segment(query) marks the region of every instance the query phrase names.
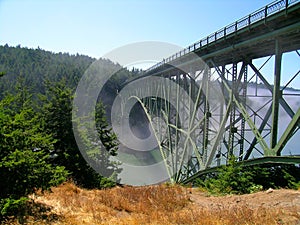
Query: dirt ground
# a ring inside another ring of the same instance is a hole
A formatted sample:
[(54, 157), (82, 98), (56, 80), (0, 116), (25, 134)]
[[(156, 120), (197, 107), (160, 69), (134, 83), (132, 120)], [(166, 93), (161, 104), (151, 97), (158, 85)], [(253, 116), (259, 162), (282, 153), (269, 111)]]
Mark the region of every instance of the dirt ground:
[(213, 196), (209, 196), (195, 188), (190, 190), (190, 198), (192, 203), (195, 207), (204, 208), (208, 208), (212, 210), (217, 212), (223, 209), (227, 209), (248, 208), (253, 210), (253, 211), (261, 209), (264, 210), (273, 210), (279, 214), (281, 221), (282, 222), (278, 224), (295, 224), (300, 225), (300, 191), (294, 190), (283, 189), (277, 190), (270, 189), (266, 191), (251, 194), (241, 195), (230, 195), (217, 197)]
[[(54, 188), (53, 187), (51, 192), (39, 193), (33, 194), (30, 198), (34, 200), (31, 205), (31, 214), (26, 219), (26, 224), (71, 224), (78, 225), (84, 224), (115, 225), (119, 224), (126, 225), (171, 225), (175, 224), (180, 225), (239, 225), (243, 224), (280, 225), (286, 224), (291, 225), (300, 225), (300, 190), (289, 190), (285, 189), (277, 190), (272, 189), (251, 194), (241, 195), (211, 196), (207, 193), (195, 188), (188, 188), (177, 185), (173, 186), (164, 184), (151, 186), (139, 187), (134, 187), (126, 186), (103, 190), (88, 190), (80, 188), (72, 183), (66, 183)], [(16, 218), (12, 218), (5, 223), (8, 224), (20, 224)]]

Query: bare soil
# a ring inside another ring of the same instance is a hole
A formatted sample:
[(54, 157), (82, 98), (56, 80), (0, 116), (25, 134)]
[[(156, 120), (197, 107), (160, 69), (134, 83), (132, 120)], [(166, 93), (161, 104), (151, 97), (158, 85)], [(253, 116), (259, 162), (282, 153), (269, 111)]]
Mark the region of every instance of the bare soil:
[[(52, 188), (52, 192), (42, 193), (38, 192), (30, 197), (34, 200), (31, 206), (29, 216), (25, 220), (25, 224), (93, 224), (114, 225), (118, 224), (127, 225), (138, 225), (142, 224), (161, 225), (182, 224), (191, 225), (195, 224), (206, 225), (259, 224), (263, 225), (274, 224), (279, 225), (283, 224), (300, 225), (300, 190), (269, 190), (251, 194), (243, 195), (211, 196), (207, 193), (195, 188), (187, 188), (179, 186), (162, 185), (139, 187), (117, 187), (105, 190), (88, 190), (77, 187), (72, 183), (66, 183), (55, 188)], [(21, 224), (14, 217), (6, 221), (7, 224)]]
[(269, 190), (251, 194), (240, 195), (214, 196), (208, 196), (207, 193), (202, 192), (197, 189), (191, 189), (190, 198), (194, 207), (203, 208), (208, 208), (212, 211), (217, 213), (223, 209), (234, 210), (240, 208), (247, 208), (254, 211), (267, 210), (274, 211), (278, 219), (278, 224), (295, 224), (300, 225), (300, 190), (295, 190), (283, 189), (277, 190), (269, 189)]

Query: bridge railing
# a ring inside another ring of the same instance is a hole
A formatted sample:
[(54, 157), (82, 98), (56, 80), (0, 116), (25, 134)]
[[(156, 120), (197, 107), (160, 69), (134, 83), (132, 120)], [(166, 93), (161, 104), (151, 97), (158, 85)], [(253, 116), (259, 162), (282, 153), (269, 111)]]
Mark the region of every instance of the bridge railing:
[(170, 62), (180, 57), (196, 50), (196, 49), (200, 49), (218, 40), (234, 33), (244, 28), (249, 27), (255, 23), (259, 21), (264, 20), (274, 14), (284, 10), (299, 2), (300, 0), (278, 0), (273, 2), (258, 10), (250, 14), (223, 28), (193, 44), (174, 54), (160, 62), (147, 69), (146, 73), (161, 66)]

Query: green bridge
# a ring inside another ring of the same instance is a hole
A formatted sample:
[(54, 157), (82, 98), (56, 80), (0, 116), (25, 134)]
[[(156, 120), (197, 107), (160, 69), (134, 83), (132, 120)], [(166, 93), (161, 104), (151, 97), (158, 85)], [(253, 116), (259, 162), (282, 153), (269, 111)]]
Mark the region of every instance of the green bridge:
[[(132, 96), (137, 96), (140, 91), (149, 93), (148, 97), (137, 98), (147, 115), (159, 146), (159, 151), (169, 174), (175, 174), (169, 178), (177, 182), (189, 182), (198, 176), (215, 170), (218, 166), (226, 164), (233, 154), (241, 162), (247, 165), (271, 163), (285, 163), (300, 164), (300, 144), (299, 140), (300, 114), (300, 90), (289, 88), (293, 81), (299, 77), (300, 53), (300, 2), (296, 0), (278, 0), (221, 29), (156, 64), (150, 68), (141, 76), (129, 81), (123, 85), (150, 77), (164, 78), (161, 85), (149, 82), (146, 89), (140, 90), (132, 90)], [(282, 73), (291, 64), (299, 69), (292, 74)], [(290, 61), (286, 55), (293, 55), (299, 61)], [(176, 83), (175, 89), (169, 87)]]

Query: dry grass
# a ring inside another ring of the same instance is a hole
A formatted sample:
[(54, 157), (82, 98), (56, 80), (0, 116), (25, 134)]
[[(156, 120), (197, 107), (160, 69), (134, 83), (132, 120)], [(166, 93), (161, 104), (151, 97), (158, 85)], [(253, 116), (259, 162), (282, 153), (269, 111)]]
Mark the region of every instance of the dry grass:
[[(222, 204), (220, 197), (220, 204), (204, 205), (191, 201), (190, 196), (191, 189), (178, 186), (170, 186), (164, 185), (140, 187), (117, 187), (106, 190), (85, 190), (77, 187), (71, 183), (66, 183), (56, 188), (53, 188), (51, 193), (37, 194), (31, 196), (34, 200), (35, 204), (32, 216), (27, 218), (27, 224), (109, 224), (122, 224), (126, 225), (155, 224), (159, 225), (166, 224), (214, 224), (219, 225), (230, 224), (296, 224), (300, 220), (300, 216), (297, 212), (292, 210), (286, 211), (276, 208), (253, 208), (246, 204)], [(15, 219), (11, 219), (9, 223), (19, 224)], [(49, 208), (46, 210), (40, 210), (44, 207)]]

